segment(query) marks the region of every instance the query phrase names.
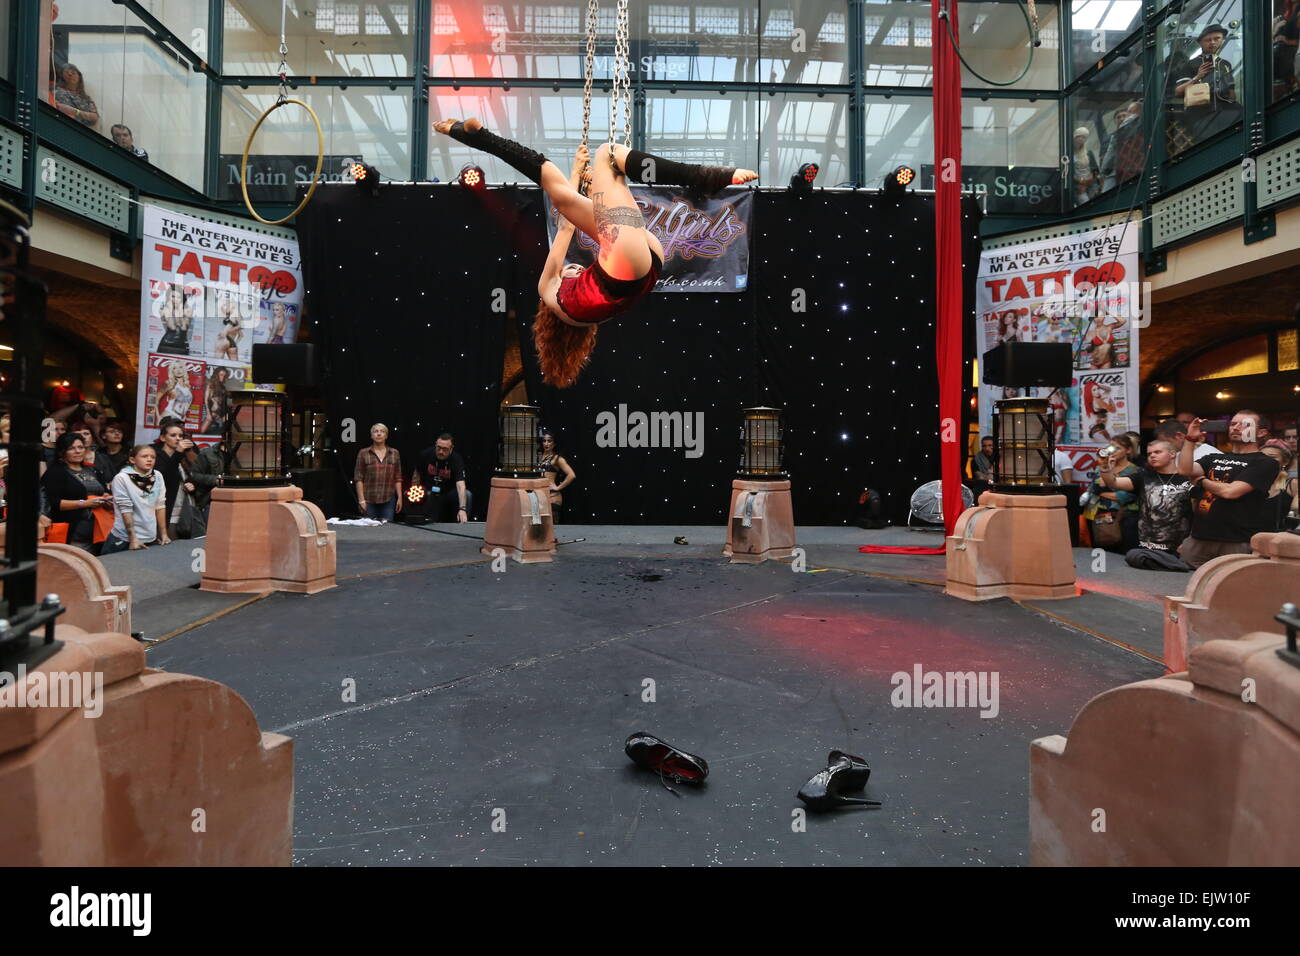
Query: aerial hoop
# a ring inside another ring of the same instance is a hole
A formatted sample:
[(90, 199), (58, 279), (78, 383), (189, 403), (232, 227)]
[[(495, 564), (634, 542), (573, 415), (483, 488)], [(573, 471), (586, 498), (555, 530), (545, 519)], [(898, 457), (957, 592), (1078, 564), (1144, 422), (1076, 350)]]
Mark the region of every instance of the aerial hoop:
[[(325, 146), (321, 125), (317, 115), (307, 103), (297, 99), (281, 98), (263, 113), (253, 128), (244, 146), (240, 170), (240, 182), (244, 203), (249, 212), (258, 222), (268, 225), (281, 225), (293, 218), (305, 207), (312, 197), (319, 184), (323, 163)], [(291, 213), (278, 220), (269, 220), (260, 215), (253, 206), (247, 189), (247, 164), (252, 143), (263, 122), (277, 109), (290, 104), (301, 106), (311, 117), (314, 123), (318, 140), (318, 157), (311, 185), (305, 197)]]
[[(266, 225), (282, 225), (297, 215), (311, 199), (319, 184), (323, 163), (325, 146), (322, 129), (318, 116), (306, 102), (288, 97), (288, 70), (287, 59), (288, 51), (285, 28), (287, 0), (282, 0), (282, 10), (279, 52), (281, 57), (278, 72), (280, 87), (276, 102), (262, 113), (245, 143), (240, 168), (240, 182), (243, 199), (246, 207), (255, 220)], [(302, 201), (291, 213), (279, 220), (269, 220), (260, 215), (253, 206), (247, 189), (247, 165), (252, 143), (262, 124), (276, 109), (289, 104), (301, 106), (312, 118), (318, 138), (318, 157), (310, 188)]]

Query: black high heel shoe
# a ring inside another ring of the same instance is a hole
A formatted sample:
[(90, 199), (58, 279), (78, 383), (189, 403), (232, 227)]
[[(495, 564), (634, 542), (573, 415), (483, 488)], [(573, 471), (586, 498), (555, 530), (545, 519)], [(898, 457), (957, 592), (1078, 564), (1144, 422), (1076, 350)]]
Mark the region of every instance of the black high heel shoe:
[(830, 765), (812, 778), (799, 789), (797, 796), (811, 810), (819, 812), (850, 805), (881, 806), (881, 802), (846, 795), (845, 790), (859, 790), (864, 787), (871, 770), (862, 758), (836, 751), (830, 753)]
[(671, 792), (676, 793), (666, 782), (669, 778), (675, 783), (701, 784), (708, 776), (708, 765), (704, 759), (676, 748), (657, 737), (644, 732), (637, 732), (628, 737), (625, 744), (625, 751), (629, 758), (639, 766), (657, 773), (662, 784)]

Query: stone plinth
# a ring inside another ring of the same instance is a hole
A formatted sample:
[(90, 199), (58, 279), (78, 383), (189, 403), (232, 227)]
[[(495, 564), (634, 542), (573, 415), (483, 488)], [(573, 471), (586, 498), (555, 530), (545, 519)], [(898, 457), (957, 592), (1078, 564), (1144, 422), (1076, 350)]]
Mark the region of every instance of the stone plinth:
[[(251, 709), (239, 695), (221, 684), (188, 675), (167, 673), (146, 667), (143, 647), (126, 634), (90, 633), (66, 625), (56, 628), (56, 637), (67, 644), (26, 677), (27, 700), (21, 706), (14, 686), (0, 711), (0, 859), (9, 866), (286, 866), (291, 863), (293, 794), (291, 739), (260, 731)], [(54, 686), (51, 675), (84, 674), (99, 675), (103, 690), (92, 707), (82, 699), (35, 706), (31, 697), (38, 682)]]
[(1054, 599), (1076, 597), (1075, 575), (1065, 496), (1057, 495), (1006, 494), (992, 491), (981, 494), (978, 505), (963, 512), (946, 544), (947, 594), (967, 600), (976, 601), (1002, 597), (1017, 599)]
[(1284, 603), (1300, 601), (1300, 535), (1282, 532), (1257, 534), (1251, 540), (1252, 554), (1223, 555), (1204, 564), (1191, 575), (1184, 594), (1165, 597), (1164, 638), (1165, 663), (1171, 673), (1186, 670), (1190, 650), (1209, 641), (1257, 631), (1284, 634), (1284, 627), (1272, 619)]
[(39, 601), (45, 594), (56, 593), (65, 609), (59, 620), (89, 632), (114, 632), (130, 634), (132, 630), (130, 586), (111, 584), (106, 568), (98, 558), (79, 548), (61, 543), (40, 543), (38, 547), (36, 596)]
[(556, 549), (549, 500), (550, 478), (512, 478), (499, 476), (491, 478), (491, 490), (481, 553), (492, 555), (499, 548), (506, 555), (519, 563), (534, 563), (551, 561)]
[(732, 485), (727, 536), (723, 554), (731, 559), (731, 563), (755, 563), (792, 557), (796, 546), (795, 532), (789, 480), (770, 481), (735, 479)]
[(270, 590), (315, 593), (335, 586), (336, 556), (335, 532), (328, 530), (324, 516), (316, 505), (303, 499), (302, 489), (288, 485), (268, 487), (216, 487), (212, 492), (201, 584), (201, 590), (224, 592), (262, 592)]
[(1275, 650), (1285, 644), (1278, 635), (1255, 633), (1236, 640), (1211, 641), (1191, 649), (1189, 672), (1122, 686), (1095, 697), (1077, 714), (1067, 738), (1057, 735), (1037, 739), (1030, 747), (1030, 862), (1034, 865), (1082, 866), (1295, 866), (1300, 860), (1300, 827), (1296, 822), (1293, 796), (1300, 787), (1300, 670), (1277, 657)]

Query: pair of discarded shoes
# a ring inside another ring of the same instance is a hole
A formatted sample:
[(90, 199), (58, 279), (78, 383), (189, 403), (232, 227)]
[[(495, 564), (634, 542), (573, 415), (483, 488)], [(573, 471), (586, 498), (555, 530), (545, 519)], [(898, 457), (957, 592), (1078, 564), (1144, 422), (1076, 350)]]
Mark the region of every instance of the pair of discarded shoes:
[[(813, 777), (799, 789), (797, 796), (811, 810), (819, 812), (849, 805), (880, 806), (880, 802), (847, 795), (846, 791), (863, 791), (871, 771), (865, 759), (833, 749), (828, 756), (828, 766)], [(624, 751), (634, 763), (659, 775), (661, 783), (673, 793), (666, 782), (700, 784), (708, 777), (708, 765), (704, 759), (679, 749), (648, 733), (638, 731), (627, 738)]]

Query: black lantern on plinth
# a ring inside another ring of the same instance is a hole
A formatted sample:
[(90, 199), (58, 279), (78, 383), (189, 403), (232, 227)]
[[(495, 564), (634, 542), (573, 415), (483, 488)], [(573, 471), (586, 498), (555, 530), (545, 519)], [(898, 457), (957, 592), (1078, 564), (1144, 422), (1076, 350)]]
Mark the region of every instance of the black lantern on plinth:
[(539, 462), (539, 422), (540, 408), (529, 405), (511, 405), (501, 409), (497, 475), (502, 477), (525, 478), (541, 477)]
[(741, 449), (740, 466), (737, 473), (738, 478), (752, 480), (785, 480), (788, 476), (783, 467), (783, 443), (782, 410), (770, 407), (743, 408), (743, 422), (741, 430)]
[(1015, 398), (995, 402), (993, 419), (994, 439), (997, 459), (995, 463), (994, 490), (1006, 493), (1060, 493), (1054, 484), (1053, 465), (1054, 442), (1048, 399)]
[(289, 457), (287, 396), (282, 393), (252, 390), (230, 392), (231, 406), (224, 435), (224, 446), (226, 450), (226, 465), (221, 481), (223, 486), (276, 486), (289, 484)]
[(36, 599), (39, 501), (39, 468), (41, 445), (43, 347), (41, 336), (48, 290), (28, 272), (30, 242), (28, 218), (19, 209), (0, 201), (0, 320), (14, 350), (12, 372), (0, 393), (0, 412), (10, 415), (10, 443), (0, 448), (7, 456), (4, 499), (5, 551), (0, 558), (0, 670), (13, 674), (19, 664), (31, 669), (56, 653), (63, 643), (54, 639), (55, 618), (64, 611), (57, 595), (48, 595), (38, 604)]

